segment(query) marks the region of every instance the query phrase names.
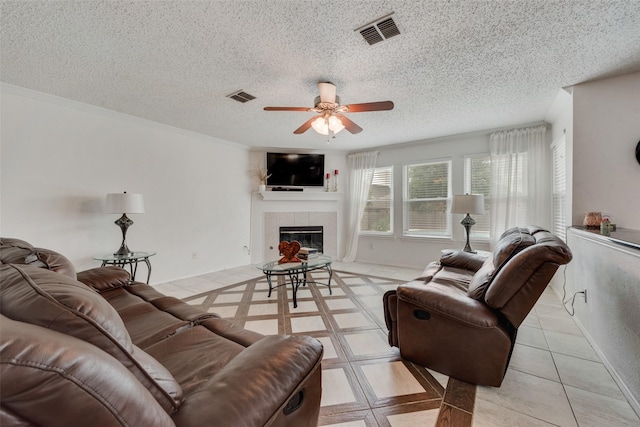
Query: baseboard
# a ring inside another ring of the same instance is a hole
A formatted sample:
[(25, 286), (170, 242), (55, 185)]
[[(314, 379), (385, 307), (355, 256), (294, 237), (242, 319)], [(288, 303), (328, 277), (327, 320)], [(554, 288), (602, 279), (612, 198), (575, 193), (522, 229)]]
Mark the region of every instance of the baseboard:
[[(636, 397), (631, 392), (622, 378), (608, 360), (605, 354), (601, 350), (584, 326), (576, 316), (572, 316), (574, 321), (596, 353), (618, 386), (632, 408), (636, 414), (640, 417), (640, 403)], [(551, 286), (551, 288), (559, 299), (562, 301), (562, 295), (555, 287)]]

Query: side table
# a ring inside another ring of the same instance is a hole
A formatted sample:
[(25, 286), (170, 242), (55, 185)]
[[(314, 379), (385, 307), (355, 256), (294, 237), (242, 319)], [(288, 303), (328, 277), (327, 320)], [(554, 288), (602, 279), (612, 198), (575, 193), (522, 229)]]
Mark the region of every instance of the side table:
[(131, 276), (131, 281), (135, 281), (135, 278), (137, 271), (138, 264), (143, 261), (146, 265), (148, 270), (146, 283), (149, 284), (151, 272), (151, 264), (148, 257), (154, 256), (156, 252), (134, 252), (127, 255), (117, 255), (111, 254), (103, 256), (97, 256), (93, 258), (102, 262), (101, 268), (107, 265), (112, 265), (125, 268), (128, 264)]

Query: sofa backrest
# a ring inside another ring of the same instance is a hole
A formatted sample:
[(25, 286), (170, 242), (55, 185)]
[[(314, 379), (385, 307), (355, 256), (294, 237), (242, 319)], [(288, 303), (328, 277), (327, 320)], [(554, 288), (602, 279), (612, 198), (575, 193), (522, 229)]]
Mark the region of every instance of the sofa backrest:
[(74, 267), (70, 260), (60, 253), (50, 250), (42, 248), (37, 248), (23, 240), (12, 238), (0, 238), (0, 264), (17, 264), (30, 265), (45, 268), (68, 276), (74, 279), (76, 278), (76, 272)]
[(0, 266), (0, 309), (4, 315), (12, 319), (51, 329), (77, 338), (94, 345), (114, 357), (126, 368), (145, 386), (168, 413), (174, 413), (182, 401), (182, 390), (171, 374), (157, 361), (140, 349), (134, 346), (122, 320), (114, 308), (95, 291), (84, 285), (64, 275), (38, 267), (9, 264)]
[(572, 258), (571, 251), (565, 243), (548, 231), (539, 227), (531, 226), (522, 228), (515, 227), (506, 231), (500, 238), (492, 254), (478, 271), (470, 283), (468, 295), (483, 301), (492, 308), (501, 312), (513, 326), (518, 327), (530, 311), (561, 264), (567, 264)]
[(81, 425), (138, 426), (174, 426), (171, 418), (137, 379), (115, 359), (96, 347), (71, 336), (38, 326), (16, 321), (0, 315), (0, 370), (2, 381), (0, 392), (0, 425), (36, 425), (50, 427)]

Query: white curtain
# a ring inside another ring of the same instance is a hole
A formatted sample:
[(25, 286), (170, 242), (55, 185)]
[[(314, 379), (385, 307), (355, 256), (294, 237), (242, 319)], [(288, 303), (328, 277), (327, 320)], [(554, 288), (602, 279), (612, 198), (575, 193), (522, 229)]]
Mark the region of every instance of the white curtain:
[(346, 233), (347, 238), (346, 243), (346, 254), (342, 261), (345, 262), (352, 262), (356, 259), (361, 220), (366, 204), (375, 169), (378, 151), (349, 154), (348, 157), (349, 178), (348, 209), (348, 219)]
[(545, 137), (546, 125), (540, 125), (535, 127), (497, 132), (490, 135), (491, 169), (491, 187), (490, 191), (491, 213), (491, 247), (493, 247), (502, 233), (509, 228), (516, 226), (536, 225), (549, 229), (552, 225), (551, 153)]

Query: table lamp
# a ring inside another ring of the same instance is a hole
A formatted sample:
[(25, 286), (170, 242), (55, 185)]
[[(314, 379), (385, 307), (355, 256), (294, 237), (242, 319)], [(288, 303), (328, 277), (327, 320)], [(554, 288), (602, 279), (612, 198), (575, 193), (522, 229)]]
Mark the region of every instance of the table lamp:
[(470, 214), (484, 214), (484, 195), (471, 195), (467, 194), (465, 195), (454, 195), (452, 202), (451, 213), (460, 214), (467, 214), (460, 222), (464, 227), (466, 231), (466, 244), (463, 250), (464, 251), (472, 253), (477, 253), (471, 248), (470, 241), (470, 229), (477, 222), (471, 218)]
[(126, 234), (127, 230), (134, 222), (126, 216), (127, 213), (132, 214), (144, 213), (144, 204), (142, 194), (128, 193), (126, 191), (123, 193), (108, 193), (106, 199), (106, 213), (112, 213), (123, 214), (117, 221), (113, 222), (120, 227), (122, 232), (122, 242), (118, 251), (113, 254), (117, 256), (127, 256), (133, 253), (127, 246), (126, 241)]

